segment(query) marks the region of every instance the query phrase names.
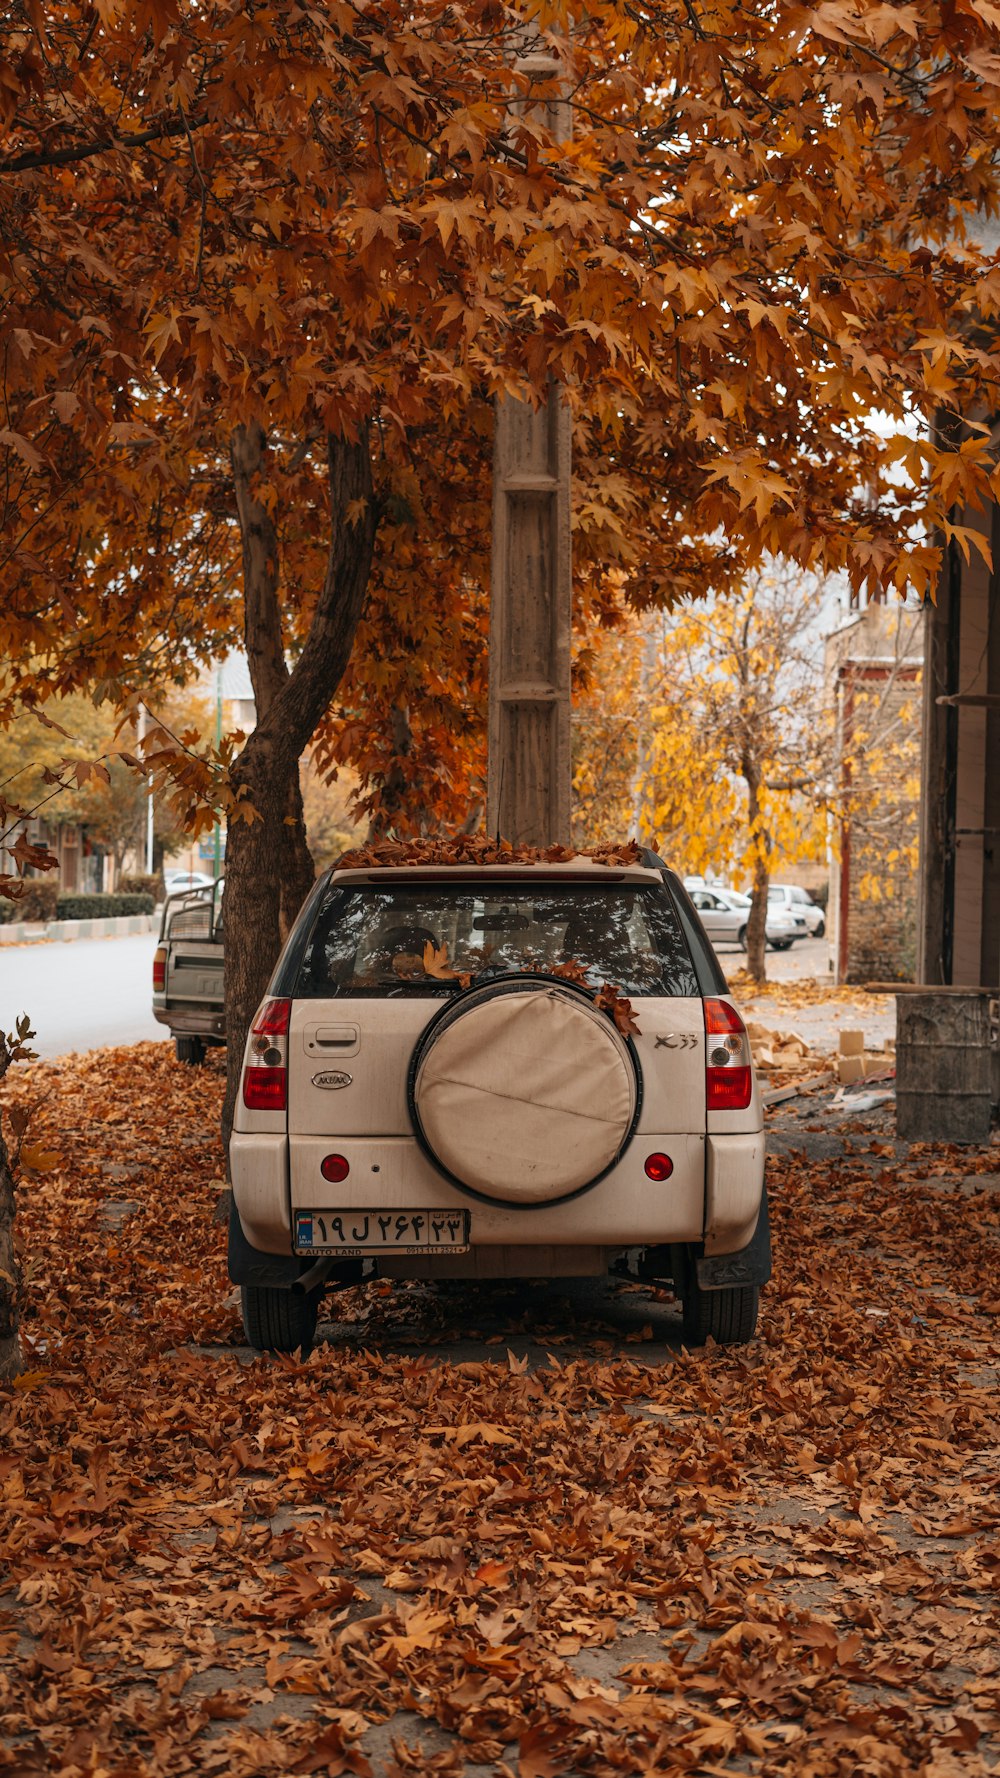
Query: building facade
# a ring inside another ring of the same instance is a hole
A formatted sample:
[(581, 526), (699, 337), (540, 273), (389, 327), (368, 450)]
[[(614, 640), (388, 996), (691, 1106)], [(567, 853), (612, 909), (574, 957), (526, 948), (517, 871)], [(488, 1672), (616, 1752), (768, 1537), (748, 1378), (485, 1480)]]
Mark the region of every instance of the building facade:
[(826, 640), (826, 675), (835, 703), (835, 779), (828, 920), (832, 971), (837, 982), (914, 981), (917, 965), (919, 886), (917, 863), (920, 823), (921, 685), (924, 642), (924, 612), (906, 606), (879, 604), (857, 612)]
[(927, 609), (920, 889), (918, 932), (918, 980), (930, 986), (1000, 987), (1000, 509), (995, 504), (987, 515), (966, 510), (961, 523), (986, 535), (992, 557), (992, 567), (973, 549), (967, 563), (956, 541), (947, 545), (935, 604)]

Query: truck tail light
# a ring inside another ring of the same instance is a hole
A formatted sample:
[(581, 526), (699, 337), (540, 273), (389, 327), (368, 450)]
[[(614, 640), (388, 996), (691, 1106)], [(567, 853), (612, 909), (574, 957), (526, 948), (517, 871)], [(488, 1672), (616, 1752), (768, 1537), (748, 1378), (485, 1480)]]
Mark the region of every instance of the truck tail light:
[(154, 954), (153, 963), (153, 992), (162, 992), (165, 988), (165, 978), (167, 950), (165, 946), (158, 946)]
[(242, 1081), (243, 1104), (249, 1109), (265, 1111), (284, 1111), (287, 1107), (287, 1039), (291, 1008), (290, 999), (268, 999), (263, 1003), (252, 1023)]
[(708, 1110), (743, 1110), (750, 1106), (753, 1090), (752, 1058), (746, 1029), (740, 1016), (729, 1003), (720, 999), (709, 998), (704, 1001), (704, 1020), (706, 1036), (706, 1105)]

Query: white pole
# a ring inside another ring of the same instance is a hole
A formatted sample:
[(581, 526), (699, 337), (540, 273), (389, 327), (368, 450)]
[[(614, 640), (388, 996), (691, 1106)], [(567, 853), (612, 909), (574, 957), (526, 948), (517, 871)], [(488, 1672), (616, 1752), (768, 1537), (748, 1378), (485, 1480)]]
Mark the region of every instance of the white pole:
[[(145, 861), (145, 873), (150, 876), (153, 872), (154, 838), (154, 811), (152, 777), (150, 773), (147, 778)], [(147, 730), (147, 710), (145, 704), (140, 703), (137, 736), (140, 743), (144, 740)]]
[(152, 875), (154, 867), (154, 806), (152, 780), (151, 774), (148, 780), (146, 827), (146, 875)]

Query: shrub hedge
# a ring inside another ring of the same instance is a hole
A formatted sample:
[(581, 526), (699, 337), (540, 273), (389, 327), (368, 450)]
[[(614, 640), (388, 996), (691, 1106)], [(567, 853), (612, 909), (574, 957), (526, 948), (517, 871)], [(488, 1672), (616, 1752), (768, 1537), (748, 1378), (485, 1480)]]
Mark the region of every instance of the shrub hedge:
[(35, 879), (26, 879), (24, 894), (15, 901), (0, 899), (0, 924), (111, 917), (154, 913), (155, 896), (150, 892), (75, 894), (60, 894), (57, 884)]
[(24, 880), (24, 892), (16, 901), (0, 900), (0, 922), (46, 922), (56, 918), (56, 909), (59, 896), (58, 883), (40, 878), (29, 878)]
[(141, 914), (151, 914), (154, 910), (154, 897), (150, 894), (101, 894), (65, 894), (58, 897), (56, 908), (56, 918), (63, 920), (112, 917)]

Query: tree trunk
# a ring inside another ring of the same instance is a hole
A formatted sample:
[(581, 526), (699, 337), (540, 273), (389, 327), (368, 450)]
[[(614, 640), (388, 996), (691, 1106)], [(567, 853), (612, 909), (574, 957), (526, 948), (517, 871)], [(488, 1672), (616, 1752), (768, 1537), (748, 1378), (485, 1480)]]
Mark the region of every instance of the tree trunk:
[(408, 708), (398, 704), (393, 706), (391, 720), (393, 759), (382, 786), (378, 810), (373, 813), (368, 834), (369, 840), (378, 840), (394, 832), (398, 838), (420, 832), (419, 816), (414, 808), (414, 790), (409, 784), (401, 762), (410, 754), (412, 746), (412, 733)]
[(258, 720), (231, 772), (231, 789), (257, 813), (253, 820), (230, 818), (226, 848), (225, 1003), (227, 1042), (227, 1088), (223, 1114), (223, 1139), (228, 1147), (249, 1024), (264, 994), (282, 944), (315, 874), (306, 841), (298, 761), (336, 692), (348, 664), (367, 591), (377, 521), (367, 428), (355, 442), (330, 436), (327, 442), (330, 509), (330, 545), (325, 574), (308, 634), (293, 668), (286, 666), (278, 592), (280, 572), (277, 533), (267, 504), (260, 494), (257, 481), (264, 468), (267, 439), (256, 423), (234, 433), (231, 455), (243, 545), (245, 636)]
[[(23, 1284), (15, 1247), (15, 1184), (12, 1163), (2, 1127), (0, 1127), (0, 1381), (10, 1380), (19, 1374), (22, 1368), (19, 1328), (23, 1296)], [(5, 1037), (0, 1032), (0, 1080), (6, 1073), (11, 1058)]]
[(300, 909), (315, 880), (315, 866), (309, 845), (304, 813), (299, 764), (297, 759), (290, 774), (288, 800), (282, 833), (282, 859), (280, 873), (280, 898), (279, 925), (282, 945), (288, 936)]
[(758, 854), (754, 860), (752, 897), (747, 929), (747, 967), (750, 975), (756, 983), (766, 983), (766, 927), (769, 881), (769, 871), (766, 861)]

